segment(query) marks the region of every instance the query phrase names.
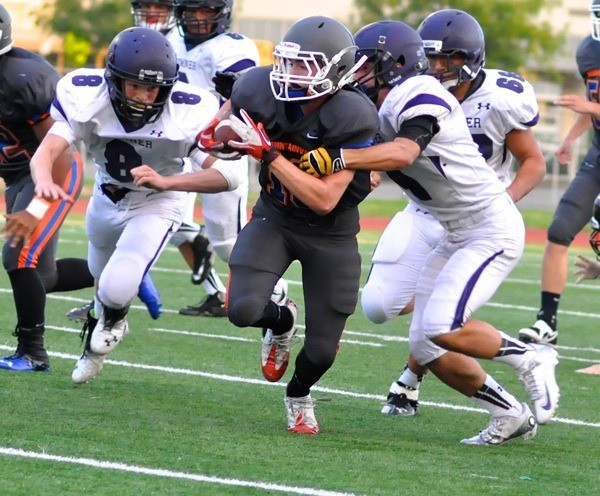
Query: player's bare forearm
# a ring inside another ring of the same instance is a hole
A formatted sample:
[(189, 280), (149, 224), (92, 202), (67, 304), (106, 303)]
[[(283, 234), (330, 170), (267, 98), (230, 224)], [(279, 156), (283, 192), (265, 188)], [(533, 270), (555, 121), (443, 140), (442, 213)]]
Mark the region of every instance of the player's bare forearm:
[(596, 117), (600, 117), (600, 104), (596, 103), (574, 94), (568, 94), (560, 97), (552, 103), (558, 106), (562, 106), (568, 108), (573, 111), (582, 114), (588, 114)]
[(545, 163), (540, 164), (532, 161), (533, 162), (526, 162), (522, 165), (520, 167), (513, 181), (506, 190), (512, 198), (514, 202), (518, 202), (520, 200), (536, 187), (543, 179), (545, 174)]
[(36, 186), (35, 191), (36, 195), (47, 199), (53, 201), (60, 199), (70, 201), (74, 201), (71, 197), (65, 193), (59, 185), (54, 182), (53, 175), (53, 170), (55, 162), (60, 158), (62, 165), (64, 160), (69, 160), (63, 154), (68, 153), (69, 145), (67, 141), (57, 135), (51, 134), (47, 134), (34, 154), (31, 159), (30, 166), (32, 177)]
[(142, 186), (161, 191), (169, 190), (174, 191), (187, 191), (205, 193), (216, 193), (228, 190), (228, 183), (224, 176), (218, 171), (211, 168), (196, 172), (171, 176), (163, 176), (149, 167), (144, 165), (135, 168), (131, 170), (135, 186)]
[(519, 163), (519, 168), (512, 183), (508, 186), (507, 191), (516, 203), (537, 186), (544, 178), (546, 171), (546, 166), (544, 157), (530, 128), (526, 130), (515, 130), (509, 133), (506, 137), (506, 145), (511, 153)]
[(286, 187), (308, 207), (319, 215), (326, 215), (336, 206), (344, 192), (352, 180), (355, 172), (343, 170), (334, 174), (317, 178), (307, 174), (283, 157), (279, 156), (270, 164), (269, 169)]
[(421, 152), (419, 145), (411, 140), (403, 138), (396, 138), (394, 141), (364, 148), (343, 150), (343, 158), (346, 168), (351, 169), (355, 169), (385, 171), (402, 169), (411, 165)]

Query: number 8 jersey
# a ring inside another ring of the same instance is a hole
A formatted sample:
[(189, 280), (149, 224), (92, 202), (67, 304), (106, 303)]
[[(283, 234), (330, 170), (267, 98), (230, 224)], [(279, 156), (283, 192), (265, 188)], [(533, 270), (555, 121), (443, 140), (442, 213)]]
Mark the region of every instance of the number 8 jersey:
[[(133, 128), (118, 118), (112, 106), (104, 76), (104, 69), (78, 69), (66, 75), (58, 82), (56, 94), (50, 111), (56, 122), (50, 132), (61, 137), (71, 144), (76, 140), (83, 140), (98, 169), (96, 182), (114, 184), (135, 190), (146, 189), (135, 187), (129, 170), (140, 165), (147, 165), (163, 175), (173, 175), (183, 172), (183, 157), (187, 157), (194, 149), (198, 132), (206, 127), (218, 109), (218, 101), (210, 92), (179, 82), (174, 85), (167, 104), (157, 120), (140, 128)], [(198, 156), (197, 162), (202, 162)]]

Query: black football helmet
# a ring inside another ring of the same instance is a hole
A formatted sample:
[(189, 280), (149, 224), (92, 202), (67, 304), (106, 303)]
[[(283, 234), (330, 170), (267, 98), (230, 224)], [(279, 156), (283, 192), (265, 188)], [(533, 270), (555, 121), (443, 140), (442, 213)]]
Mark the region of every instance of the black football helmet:
[(0, 55), (5, 53), (11, 50), (13, 45), (12, 34), (11, 21), (11, 17), (7, 9), (0, 3)]
[[(134, 27), (123, 31), (114, 38), (109, 47), (106, 57), (105, 78), (108, 84), (110, 99), (116, 113), (127, 122), (138, 127), (155, 121), (160, 115), (178, 78), (178, 66), (175, 53), (169, 41), (159, 32), (148, 28)], [(125, 80), (159, 87), (159, 91), (155, 102), (149, 104), (126, 98), (124, 87)]]
[[(329, 17), (321, 16), (311, 16), (298, 21), (291, 26), (280, 43), (276, 45), (273, 54), (275, 63), (270, 74), (271, 89), (276, 99), (286, 101), (310, 100), (328, 94), (333, 94), (350, 81), (361, 64), (355, 64), (356, 47), (351, 33), (342, 23)], [(293, 62), (303, 62), (310, 71), (305, 75), (294, 74)]]
[(591, 28), (592, 26), (591, 35), (595, 40), (600, 41), (600, 0), (593, 0), (591, 3), (589, 8), (590, 14)]
[[(175, 18), (180, 33), (184, 38), (186, 43), (196, 45), (204, 42), (218, 35), (229, 31), (231, 23), (231, 18), (233, 6), (233, 0), (175, 0)], [(189, 9), (197, 9), (199, 8), (211, 8), (214, 12), (214, 16), (200, 20), (186, 11)]]
[[(358, 47), (356, 58), (367, 57), (367, 64), (372, 65), (371, 71), (360, 78), (359, 83), (372, 101), (376, 102), (379, 91), (383, 88), (399, 85), (407, 79), (424, 71), (428, 66), (421, 37), (413, 28), (402, 22), (386, 20), (372, 23), (360, 29), (355, 35), (355, 41)], [(374, 86), (368, 87), (364, 84), (372, 79), (376, 80)]]
[(438, 78), (446, 89), (452, 89), (464, 82), (473, 80), (484, 66), (485, 60), (485, 41), (483, 32), (476, 19), (464, 11), (453, 9), (444, 9), (430, 14), (417, 29), (423, 40), (425, 50), (428, 56), (450, 56), (460, 54), (465, 57), (464, 62), (448, 71), (441, 74), (430, 74)]
[[(131, 10), (135, 27), (136, 26), (154, 29), (165, 35), (169, 30), (175, 26), (174, 11), (174, 0), (131, 0)], [(164, 6), (170, 9), (168, 13), (164, 14), (153, 13), (151, 14), (143, 10), (152, 5)]]
[(590, 222), (590, 226), (592, 227), (592, 231), (589, 238), (590, 244), (599, 261), (600, 259), (600, 195), (598, 195), (594, 203), (592, 215)]

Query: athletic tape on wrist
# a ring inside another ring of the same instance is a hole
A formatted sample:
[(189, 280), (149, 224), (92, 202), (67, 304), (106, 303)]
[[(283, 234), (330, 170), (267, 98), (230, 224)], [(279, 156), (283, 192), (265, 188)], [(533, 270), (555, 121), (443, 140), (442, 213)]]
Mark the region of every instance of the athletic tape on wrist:
[(31, 201), (26, 208), (25, 210), (35, 217), (35, 218), (40, 219), (43, 217), (50, 207), (50, 203), (42, 198), (38, 197), (34, 197)]

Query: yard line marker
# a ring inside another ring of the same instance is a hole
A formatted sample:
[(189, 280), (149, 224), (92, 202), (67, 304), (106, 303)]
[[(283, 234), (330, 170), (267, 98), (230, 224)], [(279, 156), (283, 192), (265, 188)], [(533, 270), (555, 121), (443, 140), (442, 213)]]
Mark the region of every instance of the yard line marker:
[(0, 446), (0, 454), (11, 456), (80, 465), (101, 469), (148, 475), (157, 477), (188, 480), (199, 482), (238, 487), (247, 487), (262, 490), (313, 496), (351, 496), (355, 493), (333, 491), (303, 487), (290, 486), (279, 484), (218, 477), (184, 472), (180, 472), (163, 469), (152, 468), (118, 462), (85, 458), (62, 456), (5, 447)]
[(257, 342), (257, 340), (255, 339), (233, 336), (213, 334), (190, 331), (177, 330), (161, 328), (150, 328), (147, 330), (151, 331), (171, 334), (182, 335), (186, 335), (198, 337), (213, 338), (235, 341), (246, 342)]
[[(195, 370), (172, 367), (152, 365), (106, 359), (105, 363), (118, 366), (144, 370), (156, 371), (177, 374), (201, 377), (203, 378), (256, 385), (285, 388), (286, 384), (269, 382), (262, 379), (255, 379), (238, 376), (234, 376), (223, 374), (218, 374)], [(382, 402), (386, 400), (386, 396), (378, 394), (363, 393), (359, 393), (346, 390), (325, 387), (316, 385), (311, 388), (312, 391), (325, 393), (354, 398), (374, 400)], [(420, 401), (420, 404), (440, 408), (489, 414), (486, 409), (443, 403)], [(556, 422), (595, 428), (600, 428), (600, 423), (581, 421), (576, 419), (554, 418), (551, 421)], [(74, 355), (58, 352), (47, 351), (49, 356), (60, 358), (74, 360), (78, 359), (80, 355)], [(0, 349), (13, 350), (14, 348), (2, 345), (0, 345)], [(78, 387), (85, 387), (83, 384)]]
[[(235, 336), (201, 333), (193, 331), (166, 329), (160, 328), (149, 328), (148, 331), (160, 332), (194, 336), (255, 343), (261, 339), (246, 338)], [(408, 342), (409, 338), (402, 336), (380, 335), (374, 333), (370, 333), (348, 330), (344, 330), (344, 334), (350, 335), (361, 336), (372, 338), (379, 339), (385, 342)], [(581, 351), (595, 353), (600, 353), (600, 349), (589, 347), (577, 347), (557, 345), (555, 348), (560, 350), (577, 351)], [(380, 343), (365, 341), (342, 339), (340, 342), (380, 348), (384, 346)], [(76, 328), (50, 325), (45, 325), (46, 329), (78, 334), (82, 331)], [(590, 359), (560, 355), (559, 359), (596, 363), (596, 359), (588, 358)], [(296, 327), (304, 329), (306, 326), (299, 325)]]

